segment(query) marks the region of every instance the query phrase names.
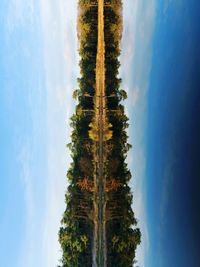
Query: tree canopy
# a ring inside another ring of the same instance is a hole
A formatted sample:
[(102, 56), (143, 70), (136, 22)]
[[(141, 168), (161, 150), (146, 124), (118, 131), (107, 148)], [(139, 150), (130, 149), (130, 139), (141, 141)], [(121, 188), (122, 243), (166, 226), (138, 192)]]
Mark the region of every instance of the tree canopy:
[[(94, 114), (95, 79), (97, 47), (97, 19), (98, 15), (97, 0), (79, 0), (79, 12), (77, 24), (77, 28), (79, 41), (80, 67), (80, 76), (78, 79), (78, 88), (73, 92), (73, 96), (78, 102), (75, 109), (75, 113), (71, 118), (71, 124), (72, 130), (71, 139), (71, 143), (67, 145), (71, 152), (72, 161), (69, 170), (67, 171), (68, 187), (65, 198), (66, 208), (61, 222), (62, 226), (59, 232), (59, 240), (63, 252), (60, 266), (65, 267), (92, 267), (94, 219), (94, 208), (93, 201), (95, 166), (94, 161), (94, 141), (91, 137), (91, 125)], [(141, 243), (141, 235), (140, 231), (137, 227), (137, 221), (131, 206), (133, 198), (129, 184), (131, 178), (131, 174), (126, 161), (127, 154), (131, 146), (127, 141), (128, 137), (127, 135), (128, 119), (126, 115), (121, 101), (126, 99), (127, 95), (126, 91), (120, 88), (121, 80), (118, 75), (120, 64), (119, 60), (122, 31), (122, 0), (105, 0), (104, 14), (105, 54), (105, 70), (106, 106), (109, 125), (112, 126), (112, 138), (108, 138), (104, 145), (107, 156), (105, 165), (106, 181), (105, 193), (107, 201), (106, 204), (106, 219), (107, 267), (132, 267), (135, 262), (136, 247)]]

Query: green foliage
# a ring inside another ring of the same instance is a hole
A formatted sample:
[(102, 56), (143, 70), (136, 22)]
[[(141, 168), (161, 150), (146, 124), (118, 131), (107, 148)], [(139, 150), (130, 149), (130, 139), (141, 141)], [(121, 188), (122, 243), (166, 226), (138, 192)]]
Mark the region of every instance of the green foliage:
[[(92, 150), (94, 142), (98, 141), (98, 129), (93, 120), (95, 87), (95, 75), (97, 44), (97, 7), (90, 7), (90, 4), (98, 1), (93, 0), (79, 0), (78, 32), (80, 60), (79, 64), (80, 68), (80, 76), (77, 80), (78, 84), (78, 88), (73, 92), (73, 96), (78, 102), (75, 110), (75, 114), (71, 117), (71, 121), (70, 125), (72, 129), (71, 138), (71, 143), (67, 145), (71, 152), (72, 162), (67, 172), (67, 177), (69, 186), (65, 196), (66, 208), (61, 222), (62, 226), (59, 232), (59, 241), (63, 252), (61, 262), (61, 267), (91, 267), (92, 263), (93, 221), (92, 222), (93, 195), (91, 192), (82, 190), (78, 185), (78, 181), (83, 180), (86, 176), (89, 181), (93, 181), (94, 167), (94, 162)], [(126, 91), (120, 89), (121, 79), (118, 77), (120, 64), (119, 60), (122, 29), (122, 0), (105, 0), (105, 2), (111, 3), (111, 7), (105, 9), (105, 65), (106, 70), (105, 77), (106, 96), (110, 96), (106, 99), (108, 124), (104, 134), (106, 138), (106, 142), (108, 153), (106, 168), (108, 182), (114, 180), (123, 185), (118, 188), (107, 192), (107, 197), (108, 221), (106, 225), (108, 252), (107, 258), (108, 262), (108, 267), (132, 267), (135, 262), (136, 247), (141, 243), (141, 235), (140, 231), (137, 227), (137, 221), (131, 206), (132, 206), (133, 197), (130, 188), (128, 184), (131, 178), (131, 174), (126, 162), (126, 158), (131, 145), (127, 142), (128, 138), (127, 134), (128, 120), (124, 110), (124, 106), (120, 102), (126, 99), (127, 95)]]

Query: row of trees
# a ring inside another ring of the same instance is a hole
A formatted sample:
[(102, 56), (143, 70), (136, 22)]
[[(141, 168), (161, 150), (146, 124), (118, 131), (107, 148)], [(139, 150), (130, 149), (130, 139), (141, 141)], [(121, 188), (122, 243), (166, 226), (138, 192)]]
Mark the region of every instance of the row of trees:
[[(113, 1), (113, 8), (105, 8), (105, 26), (106, 76), (106, 94), (113, 96), (107, 99), (108, 113), (109, 121), (112, 125), (113, 134), (111, 154), (109, 154), (107, 167), (108, 179), (114, 179), (123, 186), (108, 192), (107, 200), (107, 218), (108, 216), (107, 228), (108, 266), (127, 267), (132, 267), (135, 261), (135, 254), (137, 246), (141, 240), (141, 235), (140, 230), (136, 228), (137, 222), (131, 206), (133, 198), (129, 185), (128, 185), (131, 178), (131, 174), (128, 168), (126, 161), (127, 154), (131, 146), (127, 141), (128, 136), (126, 131), (128, 126), (128, 119), (124, 111), (124, 107), (120, 102), (127, 98), (126, 92), (124, 90), (120, 90), (121, 79), (118, 77), (120, 64), (119, 60), (120, 50), (120, 44), (122, 33), (122, 0)], [(109, 110), (114, 110), (114, 112), (109, 112)]]
[(63, 216), (62, 223), (59, 233), (59, 239), (63, 253), (61, 264), (62, 267), (92, 267), (92, 252), (93, 230), (92, 209), (93, 211), (93, 195), (92, 190), (88, 190), (93, 180), (93, 168), (91, 148), (92, 148), (92, 142), (89, 138), (88, 133), (90, 124), (92, 119), (93, 105), (92, 97), (95, 92), (95, 73), (97, 42), (97, 7), (90, 8), (89, 5), (91, 1), (83, 1), (79, 0), (79, 13), (77, 25), (78, 30), (80, 61), (79, 65), (81, 75), (78, 79), (78, 89), (74, 91), (73, 96), (78, 102), (75, 113), (71, 118), (71, 124), (72, 130), (71, 139), (71, 143), (67, 145), (71, 152), (72, 162), (67, 174), (69, 185), (66, 194), (66, 209)]
[[(74, 91), (73, 96), (77, 101), (76, 112), (71, 118), (71, 124), (72, 130), (71, 139), (71, 143), (67, 145), (71, 151), (72, 163), (67, 173), (67, 177), (69, 184), (65, 197), (66, 201), (66, 208), (61, 222), (62, 226), (59, 232), (59, 239), (63, 253), (61, 261), (61, 267), (92, 267), (93, 234), (94, 226), (93, 220), (94, 174), (93, 142), (89, 136), (90, 124), (94, 114), (94, 104), (93, 97), (95, 94), (95, 75), (97, 44), (97, 20), (98, 15), (97, 0), (79, 0), (79, 13), (77, 27), (79, 42), (80, 64), (80, 78), (78, 78), (78, 89)], [(113, 138), (104, 144), (107, 151), (106, 174), (106, 214), (107, 220), (106, 225), (107, 247), (107, 263), (108, 267), (130, 267), (134, 265), (136, 247), (140, 242), (141, 235), (140, 230), (136, 226), (137, 222), (131, 207), (132, 201), (132, 196), (130, 188), (128, 184), (131, 178), (131, 174), (126, 163), (127, 152), (132, 146), (126, 142), (128, 137), (126, 131), (128, 124), (128, 119), (124, 112), (124, 108), (121, 103), (127, 96), (125, 91), (120, 89), (121, 79), (118, 77), (120, 64), (119, 60), (120, 50), (120, 43), (122, 32), (122, 0), (105, 0), (105, 8), (104, 12), (105, 18), (105, 40), (106, 88), (108, 119), (112, 126)]]

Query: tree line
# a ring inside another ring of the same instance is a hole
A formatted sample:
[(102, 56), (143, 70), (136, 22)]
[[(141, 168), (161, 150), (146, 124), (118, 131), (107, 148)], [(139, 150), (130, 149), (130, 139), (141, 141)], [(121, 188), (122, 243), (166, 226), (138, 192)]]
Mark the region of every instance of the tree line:
[[(97, 1), (91, 0), (79, 0), (77, 28), (79, 43), (80, 65), (80, 76), (78, 79), (78, 88), (73, 92), (73, 96), (77, 101), (75, 113), (71, 118), (71, 124), (72, 130), (71, 139), (71, 143), (67, 145), (71, 152), (72, 161), (69, 169), (67, 173), (67, 177), (69, 185), (65, 196), (66, 208), (61, 221), (62, 225), (59, 232), (59, 241), (63, 252), (60, 266), (65, 267), (92, 267), (93, 233), (94, 224), (93, 219), (93, 193), (94, 189), (93, 178), (94, 173), (93, 142), (89, 136), (90, 126), (94, 114), (95, 74), (97, 47), (97, 20), (98, 14)], [(134, 265), (136, 249), (141, 241), (141, 235), (140, 231), (137, 227), (137, 221), (131, 206), (133, 198), (129, 185), (131, 174), (126, 162), (127, 154), (131, 146), (127, 141), (128, 137), (127, 135), (128, 119), (125, 114), (122, 102), (127, 96), (125, 91), (120, 88), (121, 84), (121, 80), (119, 77), (119, 68), (120, 44), (122, 33), (122, 0), (105, 0), (104, 14), (105, 20), (104, 32), (105, 36), (105, 58), (106, 78), (105, 82), (106, 90), (106, 99), (108, 119), (112, 126), (112, 138), (104, 145), (107, 152), (106, 171), (106, 196), (107, 202), (106, 207), (107, 259), (107, 267), (130, 267)]]

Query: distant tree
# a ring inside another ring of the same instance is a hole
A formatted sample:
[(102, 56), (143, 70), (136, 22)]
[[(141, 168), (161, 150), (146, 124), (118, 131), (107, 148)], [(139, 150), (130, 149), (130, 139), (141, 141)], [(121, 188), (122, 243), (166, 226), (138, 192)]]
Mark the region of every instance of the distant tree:
[[(95, 190), (94, 177), (96, 174), (95, 164), (98, 160), (98, 156), (94, 152), (97, 148), (96, 144), (99, 140), (99, 126), (95, 117), (96, 69), (97, 43), (98, 30), (97, 26), (98, 13), (97, 0), (79, 0), (77, 27), (79, 43), (79, 48), (80, 60), (79, 64), (80, 70), (80, 76), (77, 80), (78, 85), (78, 89), (74, 90), (73, 96), (77, 101), (75, 113), (71, 118), (70, 125), (72, 130), (71, 135), (71, 141), (67, 146), (70, 150), (72, 161), (67, 172), (68, 183), (69, 185), (65, 197), (66, 208), (61, 221), (62, 225), (59, 232), (59, 241), (63, 252), (60, 267), (92, 267), (92, 252), (94, 229), (94, 194)], [(135, 255), (137, 246), (141, 243), (141, 233), (137, 226), (137, 222), (132, 207), (133, 197), (129, 186), (129, 182), (132, 177), (126, 161), (127, 154), (131, 146), (128, 142), (127, 127), (129, 126), (124, 107), (120, 102), (128, 97), (126, 91), (120, 88), (122, 80), (119, 76), (120, 63), (119, 58), (121, 50), (122, 22), (122, 0), (105, 0), (105, 4), (109, 5), (104, 10), (105, 58), (105, 77), (106, 109), (106, 118), (103, 125), (104, 129), (103, 134), (104, 168), (105, 182), (104, 187), (106, 199), (107, 267), (131, 267), (136, 264)]]

